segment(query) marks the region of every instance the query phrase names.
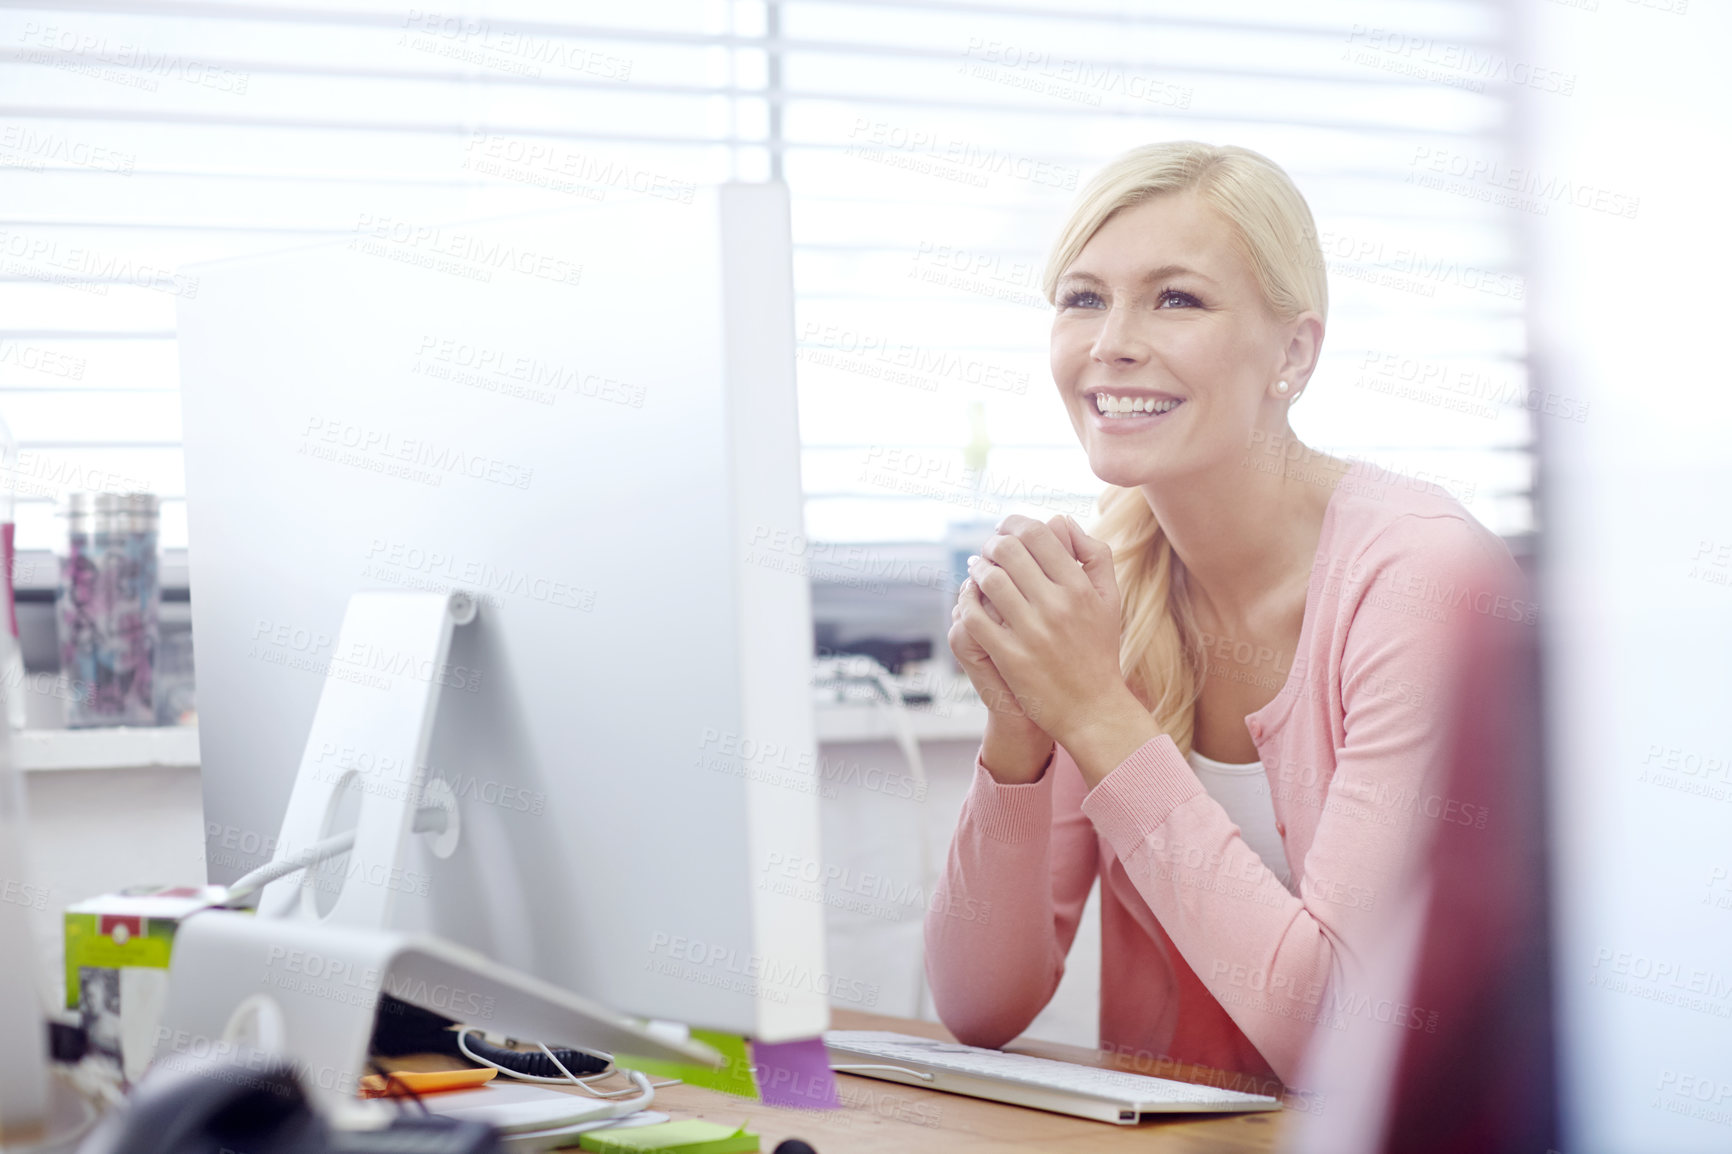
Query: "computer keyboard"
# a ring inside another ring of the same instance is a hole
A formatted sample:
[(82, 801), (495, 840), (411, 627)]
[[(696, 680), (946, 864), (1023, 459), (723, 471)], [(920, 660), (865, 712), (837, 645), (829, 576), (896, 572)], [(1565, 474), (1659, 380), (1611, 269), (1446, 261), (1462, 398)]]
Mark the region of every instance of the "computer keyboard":
[(1274, 1110), (1281, 1105), (1275, 1097), (1253, 1094), (889, 1032), (867, 1031), (829, 1031), (824, 1036), (832, 1067), (838, 1071), (1120, 1124), (1135, 1124), (1143, 1114)]

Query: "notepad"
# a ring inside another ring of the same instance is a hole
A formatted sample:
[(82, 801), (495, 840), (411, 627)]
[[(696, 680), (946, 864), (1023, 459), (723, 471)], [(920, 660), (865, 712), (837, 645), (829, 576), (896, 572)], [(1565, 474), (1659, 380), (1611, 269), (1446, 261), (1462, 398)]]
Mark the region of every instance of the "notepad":
[(758, 1134), (747, 1132), (743, 1126), (735, 1129), (702, 1120), (687, 1120), (642, 1127), (624, 1131), (602, 1131), (582, 1134), (579, 1144), (582, 1149), (602, 1154), (737, 1154), (755, 1154), (760, 1150)]

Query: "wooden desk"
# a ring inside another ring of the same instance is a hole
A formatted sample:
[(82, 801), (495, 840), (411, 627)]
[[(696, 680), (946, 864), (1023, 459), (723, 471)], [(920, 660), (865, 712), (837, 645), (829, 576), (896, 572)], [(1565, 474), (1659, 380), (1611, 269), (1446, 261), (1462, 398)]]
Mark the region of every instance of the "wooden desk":
[[(677, 1118), (701, 1118), (732, 1126), (748, 1121), (768, 1154), (785, 1138), (802, 1137), (820, 1154), (907, 1154), (919, 1151), (974, 1154), (1135, 1150), (1151, 1154), (1224, 1154), (1275, 1151), (1282, 1128), (1282, 1112), (1178, 1116), (1174, 1120), (1119, 1126), (841, 1073), (836, 1078), (845, 1109), (829, 1111), (780, 1109), (687, 1085), (659, 1088), (654, 1108)], [(1165, 1064), (1159, 1069), (1101, 1055), (1094, 1051), (1051, 1043), (1023, 1043), (1009, 1047), (1019, 1052), (1195, 1082), (1221, 1082), (1206, 1069)], [(942, 1026), (933, 1023), (837, 1009), (833, 1013), (833, 1028), (886, 1030), (951, 1040)]]

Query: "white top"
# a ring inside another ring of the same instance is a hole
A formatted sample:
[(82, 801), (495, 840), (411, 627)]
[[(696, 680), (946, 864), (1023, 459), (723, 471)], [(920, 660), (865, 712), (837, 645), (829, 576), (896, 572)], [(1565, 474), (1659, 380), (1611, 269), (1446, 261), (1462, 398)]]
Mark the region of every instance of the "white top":
[(1193, 751), (1188, 755), (1188, 761), (1208, 794), (1221, 805), (1240, 832), (1241, 836), (1289, 891), (1296, 892), (1284, 851), (1282, 837), (1277, 830), (1270, 786), (1261, 761), (1235, 765), (1215, 761)]

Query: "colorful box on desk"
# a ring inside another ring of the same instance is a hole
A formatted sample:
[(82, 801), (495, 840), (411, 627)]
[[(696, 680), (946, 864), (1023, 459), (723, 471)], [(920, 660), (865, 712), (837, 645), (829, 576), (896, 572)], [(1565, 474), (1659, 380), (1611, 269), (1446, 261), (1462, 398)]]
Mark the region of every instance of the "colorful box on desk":
[(64, 916), (66, 1007), (77, 1010), (93, 1049), (117, 1061), (129, 1081), (138, 1079), (150, 1061), (167, 988), (167, 977), (174, 936), (180, 922), (194, 913), (216, 906), (225, 893), (221, 886), (140, 886), (92, 898), (67, 906)]

